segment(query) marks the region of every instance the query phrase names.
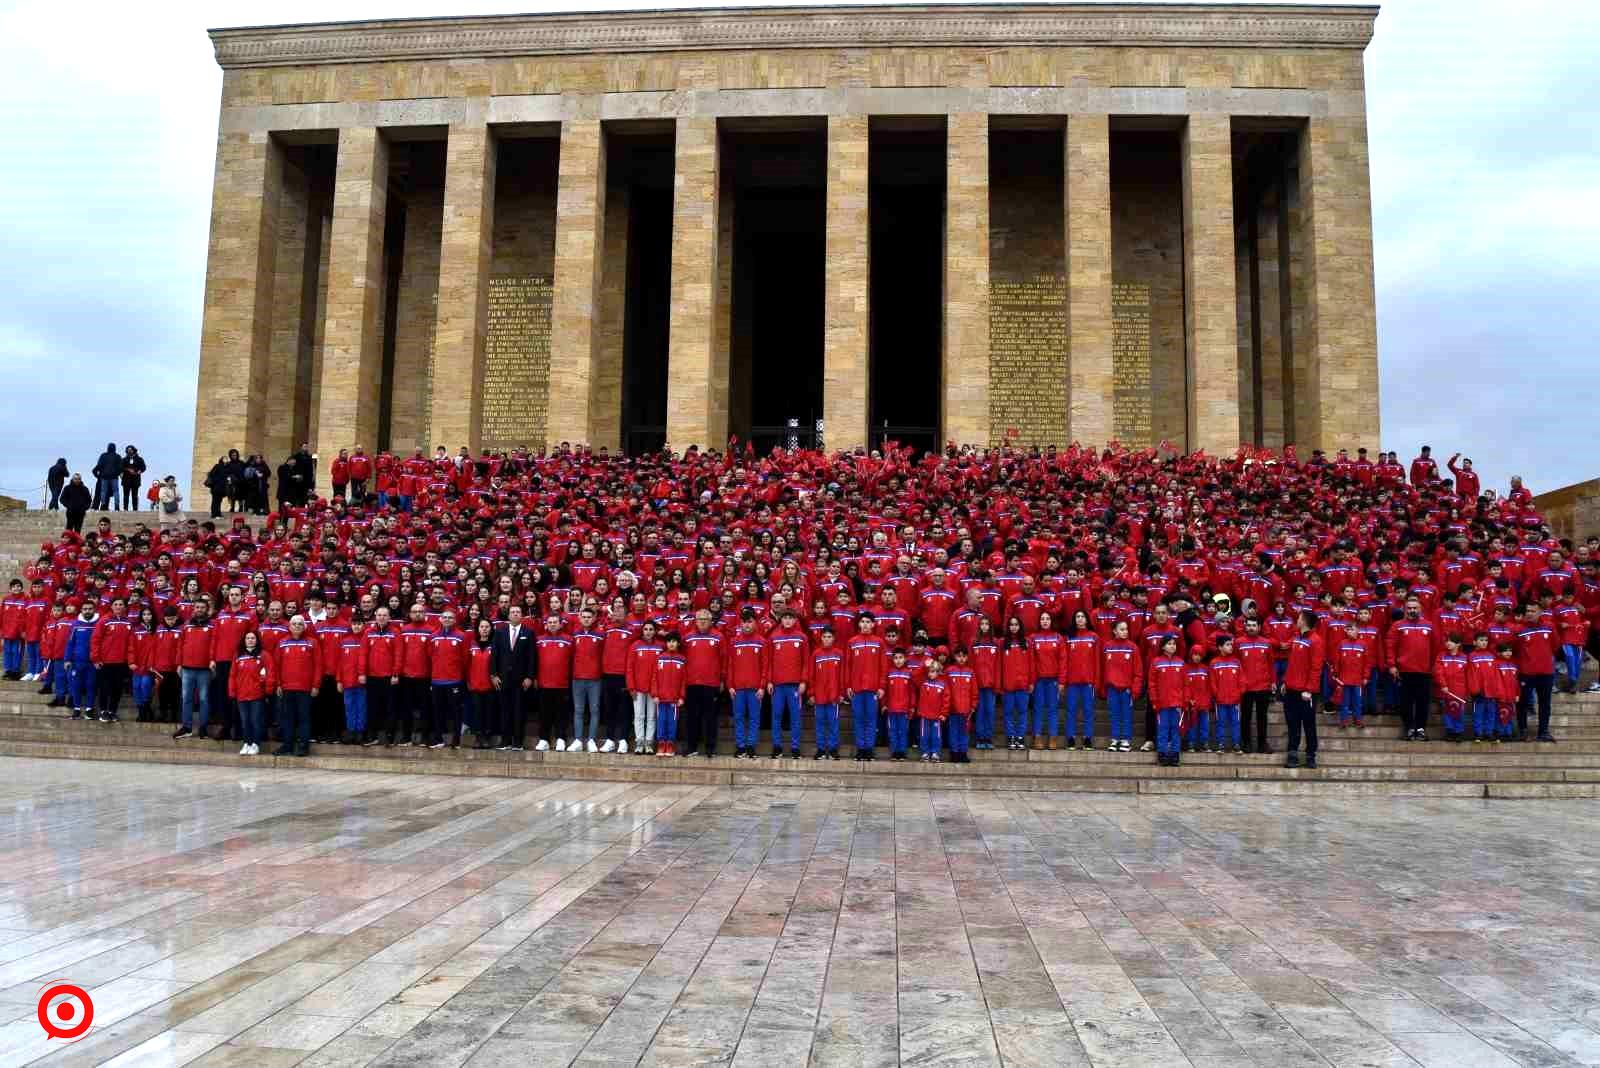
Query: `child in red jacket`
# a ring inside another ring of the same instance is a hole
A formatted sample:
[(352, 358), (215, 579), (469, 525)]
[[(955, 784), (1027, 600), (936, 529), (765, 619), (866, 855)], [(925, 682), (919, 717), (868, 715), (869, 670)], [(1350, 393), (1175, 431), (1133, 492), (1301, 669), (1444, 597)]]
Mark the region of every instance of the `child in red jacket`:
[(1521, 697), (1521, 674), (1516, 658), (1515, 645), (1507, 640), (1498, 646), (1492, 694), (1497, 706), (1498, 732), (1494, 742), (1511, 741), (1516, 728), (1516, 710)]
[(1016, 616), (1008, 619), (1006, 632), (999, 651), (1000, 685), (1002, 694), (1004, 722), (1008, 750), (1022, 750), (1026, 748), (1025, 738), (1030, 694), (1034, 680), (1034, 668), (1033, 657), (1020, 621)]
[(681, 639), (675, 631), (666, 636), (664, 649), (656, 658), (652, 681), (652, 693), (657, 703), (655, 755), (659, 757), (670, 757), (675, 755), (677, 711), (683, 700), (686, 689), (687, 665), (681, 650)]
[(1497, 729), (1496, 703), (1492, 694), (1495, 685), (1496, 657), (1490, 646), (1490, 637), (1485, 631), (1474, 636), (1474, 647), (1468, 655), (1468, 673), (1467, 677), (1468, 695), (1472, 711), (1474, 744), (1479, 744), (1493, 739)]
[(1446, 740), (1458, 743), (1464, 738), (1464, 715), (1469, 694), (1468, 677), (1469, 659), (1462, 653), (1460, 636), (1451, 633), (1445, 639), (1445, 649), (1436, 660), (1433, 673), (1435, 686), (1438, 692), (1444, 731)]
[(1187, 722), (1184, 750), (1190, 752), (1215, 750), (1214, 731), (1213, 693), (1210, 671), (1206, 663), (1207, 646), (1197, 642), (1189, 648), (1189, 661), (1184, 674), (1184, 707)]
[(1112, 625), (1110, 639), (1103, 645), (1101, 653), (1101, 692), (1107, 701), (1110, 724), (1110, 740), (1106, 751), (1127, 752), (1131, 750), (1133, 700), (1142, 693), (1145, 674), (1139, 649), (1131, 639), (1128, 621), (1122, 618)]
[(336, 689), (341, 694), (345, 716), (345, 731), (350, 744), (364, 744), (366, 740), (366, 701), (367, 645), (365, 635), (365, 622), (359, 615), (350, 621), (348, 632), (339, 639), (335, 675)]
[(839, 704), (844, 693), (845, 679), (845, 653), (836, 643), (836, 636), (830, 625), (817, 632), (818, 643), (812, 654), (806, 677), (805, 688), (813, 702), (815, 722), (816, 753), (814, 760), (837, 760), (839, 740)]
[(1152, 707), (1157, 710), (1157, 765), (1176, 766), (1180, 763), (1180, 732), (1186, 695), (1185, 690), (1186, 664), (1178, 656), (1178, 638), (1173, 634), (1162, 639), (1159, 655), (1153, 659), (1149, 669), (1149, 695)]
[(918, 690), (916, 708), (921, 727), (921, 759), (926, 762), (937, 762), (941, 760), (942, 743), (941, 738), (943, 725), (949, 714), (950, 698), (948, 684), (942, 674), (942, 666), (937, 657), (929, 656), (925, 664), (926, 676)]
[(1215, 751), (1228, 750), (1236, 754), (1242, 753), (1240, 725), (1240, 708), (1245, 690), (1245, 675), (1242, 663), (1234, 654), (1235, 639), (1231, 634), (1223, 633), (1217, 637), (1215, 654), (1209, 664), (1216, 712)]
[(1357, 619), (1351, 619), (1346, 623), (1342, 637), (1333, 644), (1331, 657), (1333, 681), (1340, 689), (1339, 729), (1346, 729), (1353, 723), (1358, 729), (1364, 725), (1365, 695), (1372, 669), (1369, 644), (1363, 639)]
[[(963, 646), (957, 646), (953, 652), (954, 662), (945, 673), (950, 699), (948, 723), (949, 744), (952, 763), (971, 763), (968, 751), (968, 725), (977, 705), (978, 689), (976, 674), (968, 662), (969, 651)], [(946, 651), (943, 646), (937, 651), (942, 659)]]
[(892, 663), (884, 675), (881, 688), (884, 693), (884, 705), (892, 760), (904, 761), (909, 744), (909, 718), (915, 704), (916, 695), (912, 672), (907, 663), (907, 652), (902, 648), (896, 648), (892, 655)]

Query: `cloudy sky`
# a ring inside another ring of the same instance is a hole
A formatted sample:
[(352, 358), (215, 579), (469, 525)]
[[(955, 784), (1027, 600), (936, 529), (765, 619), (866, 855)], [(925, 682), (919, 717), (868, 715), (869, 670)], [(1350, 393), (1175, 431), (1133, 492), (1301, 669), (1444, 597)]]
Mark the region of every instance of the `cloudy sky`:
[[(1389, 0), (1366, 55), (1382, 379), (1383, 445), (1409, 458), (1425, 440), (1441, 455), (1464, 449), (1493, 486), (1520, 472), (1537, 491), (1600, 475), (1597, 339), (1600, 331), (1600, 72), (1592, 47), (1600, 32), (1600, 4), (1589, 0), (1523, 0), (1512, 8), (1485, 0)], [(153, 467), (187, 482), (220, 75), (204, 32), (207, 27), (443, 13), (453, 5), (412, 0), (210, 0), (144, 4), (0, 0), (0, 83), (7, 101), (7, 150), (0, 183), (0, 493), (35, 499), (46, 467), (60, 454), (85, 472), (107, 440), (138, 443)], [(592, 4), (557, 1), (544, 9), (678, 6), (669, 1)], [(526, 11), (530, 1), (471, 0), (462, 10)]]

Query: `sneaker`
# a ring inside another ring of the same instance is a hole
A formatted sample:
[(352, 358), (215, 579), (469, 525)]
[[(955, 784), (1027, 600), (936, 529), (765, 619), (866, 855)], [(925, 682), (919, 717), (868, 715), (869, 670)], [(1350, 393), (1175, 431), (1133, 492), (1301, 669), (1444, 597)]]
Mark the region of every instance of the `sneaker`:
[(1600, 694), (1600, 680), (1597, 680), (1584, 689), (1582, 692), (1588, 694)]
[(1304, 766), (1308, 769), (1317, 769), (1317, 760), (1315, 754), (1308, 754), (1306, 758)]
[[(184, 739), (191, 737), (193, 732), (188, 728), (184, 727), (176, 731), (171, 735), (174, 740)], [(73, 718), (78, 718), (75, 713)]]
[(1065, 749), (1068, 751), (1075, 751), (1078, 749), (1077, 740), (1074, 736), (1066, 736)]
[(591, 737), (586, 744), (586, 752), (591, 754), (599, 752), (599, 748)]
[(1140, 752), (1149, 752), (1154, 751), (1155, 746), (1153, 741), (1148, 740), (1142, 744), (1139, 749)]
[(566, 743), (563, 739), (558, 738), (555, 743), (554, 751), (558, 753), (564, 753), (566, 750)]
[(1295, 768), (1299, 767), (1300, 761), (1298, 752), (1291, 751), (1286, 754), (1284, 765), (1285, 768)]
[[(608, 738), (600, 748), (599, 751), (603, 753), (611, 753), (616, 751), (616, 743)], [(625, 742), (622, 751), (626, 753), (626, 746)]]
[(445, 744), (442, 740), (431, 744), (427, 747), (436, 750), (445, 748)]
[(625, 755), (629, 753), (629, 744), (625, 739), (617, 743), (616, 752), (621, 755)]
[(244, 756), (250, 755), (250, 745), (246, 743), (241, 746), (238, 754)]
[(1542, 734), (1538, 736), (1538, 741), (1542, 743), (1556, 744), (1557, 740), (1550, 734)]
[(363, 743), (363, 747), (371, 747), (383, 744), (381, 738), (375, 736), (370, 738)]
[(775, 746), (771, 749), (770, 758), (774, 760), (780, 759), (782, 755), (781, 747)]
[(545, 752), (549, 750), (549, 744), (547, 740), (541, 738), (535, 747), (535, 751), (540, 752)]

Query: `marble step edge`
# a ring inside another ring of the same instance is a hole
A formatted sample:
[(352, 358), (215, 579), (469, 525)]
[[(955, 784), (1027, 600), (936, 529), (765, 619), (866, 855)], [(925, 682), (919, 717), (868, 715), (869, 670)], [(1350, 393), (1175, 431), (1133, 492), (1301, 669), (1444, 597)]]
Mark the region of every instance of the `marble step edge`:
[[(1278, 764), (1259, 765), (1203, 763), (1191, 758), (1177, 768), (1158, 767), (1150, 754), (1140, 754), (1138, 760), (1096, 764), (1022, 763), (924, 764), (914, 758), (897, 764), (883, 759), (868, 767), (849, 760), (823, 766), (805, 756), (799, 761), (738, 761), (729, 756), (664, 759), (587, 755), (481, 752), (416, 749), (383, 752), (312, 746), (313, 758), (339, 761), (351, 767), (398, 766), (421, 772), (461, 765), (477, 768), (482, 774), (521, 774), (517, 769), (533, 765), (549, 768), (559, 777), (564, 771), (606, 769), (630, 775), (648, 767), (704, 768), (789, 775), (823, 772), (835, 775), (873, 774), (951, 779), (990, 779), (1007, 782), (1034, 780), (1077, 782), (1101, 779), (1203, 778), (1209, 780), (1271, 780), (1307, 778), (1352, 781), (1528, 782), (1600, 782), (1600, 769), (1498, 767), (1360, 766), (1324, 762), (1320, 770), (1287, 769)], [(120, 744), (109, 739), (70, 741), (54, 738), (0, 738), (0, 745), (44, 745), (71, 749), (124, 750), (130, 759), (150, 759), (160, 762), (196, 758), (246, 766), (264, 759), (238, 756), (235, 745), (211, 742), (148, 746)]]
[[(1392, 750), (1370, 752), (1321, 747), (1324, 766), (1372, 768), (1543, 769), (1588, 769), (1600, 775), (1600, 752), (1572, 752), (1569, 746), (1507, 745), (1496, 747), (1436, 745), (1431, 751), (1397, 742)], [(0, 739), (71, 744), (106, 744), (164, 749), (169, 748), (228, 750), (231, 743), (170, 738), (171, 724), (64, 722), (42, 725), (14, 722), (0, 715)], [(976, 753), (968, 773), (999, 774), (1041, 774), (1046, 767), (1060, 774), (1087, 774), (1085, 769), (1138, 767), (1152, 760), (1150, 753), (1058, 750), (1017, 753), (1002, 750)], [(1184, 761), (1195, 766), (1275, 768), (1282, 763), (1281, 751), (1276, 754), (1185, 754)], [(634, 755), (606, 754), (565, 754), (528, 752), (523, 759), (572, 762), (633, 763), (643, 759)], [(416, 747), (388, 753), (398, 759), (435, 759), (438, 752)], [(331, 748), (333, 752), (370, 757), (375, 751), (348, 746)], [(803, 759), (809, 759), (814, 747), (810, 739), (803, 740)], [(846, 744), (840, 748), (847, 759), (854, 754), (854, 747)], [(769, 760), (769, 747), (760, 748), (758, 760)], [(726, 737), (719, 743), (724, 752), (732, 748)]]
[(156, 756), (123, 747), (88, 747), (0, 741), (0, 756), (248, 767), (272, 770), (322, 770), (391, 773), (441, 774), (467, 777), (553, 779), (703, 785), (873, 789), (949, 790), (1116, 794), (1483, 798), (1600, 797), (1600, 783), (1527, 782), (1513, 783), (1348, 780), (1300, 775), (1280, 780), (1214, 780), (1178, 777), (1066, 779), (1043, 777), (1017, 780), (981, 777), (900, 775), (877, 768), (856, 770), (838, 764), (825, 770), (802, 769), (791, 772), (724, 766), (679, 767), (677, 761), (626, 768), (539, 764), (485, 766), (464, 760), (428, 764), (312, 756), (305, 758), (250, 757), (248, 766), (221, 754), (175, 753)]

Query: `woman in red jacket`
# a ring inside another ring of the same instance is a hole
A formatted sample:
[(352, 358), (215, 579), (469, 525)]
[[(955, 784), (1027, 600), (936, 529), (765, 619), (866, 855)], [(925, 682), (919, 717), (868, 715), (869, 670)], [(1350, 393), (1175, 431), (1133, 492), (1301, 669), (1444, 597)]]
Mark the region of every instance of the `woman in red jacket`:
[(1066, 713), (1065, 724), (1067, 750), (1077, 749), (1081, 727), (1082, 747), (1087, 750), (1093, 748), (1095, 692), (1100, 683), (1101, 661), (1101, 639), (1091, 624), (1087, 613), (1080, 609), (1075, 612), (1065, 638), (1062, 678), (1065, 694)]
[(145, 722), (153, 719), (151, 707), (156, 679), (154, 664), (156, 653), (157, 622), (154, 610), (147, 606), (140, 609), (130, 640), (129, 665), (132, 675), (132, 692), (136, 707), (137, 721)]
[(471, 729), (475, 735), (475, 749), (490, 749), (489, 736), (495, 723), (496, 695), (494, 689), (491, 669), (493, 624), (488, 618), (480, 618), (477, 623), (473, 641), (468, 653), (467, 685)]
[(1128, 620), (1120, 619), (1112, 625), (1111, 638), (1105, 642), (1101, 650), (1100, 687), (1107, 701), (1111, 741), (1107, 751), (1130, 752), (1131, 746), (1133, 700), (1142, 692), (1144, 679), (1142, 659), (1138, 646), (1129, 638)]
[(993, 625), (987, 616), (979, 616), (976, 634), (971, 646), (971, 665), (976, 679), (977, 699), (974, 727), (974, 747), (981, 750), (992, 750), (995, 714), (1000, 683), (1000, 649), (995, 637)]
[(1007, 620), (1006, 631), (999, 653), (1000, 683), (1003, 694), (1003, 711), (1009, 751), (1026, 749), (1025, 739), (1029, 697), (1035, 677), (1033, 656), (1020, 618), (1013, 616)]
[(262, 648), (259, 636), (255, 630), (249, 630), (242, 636), (228, 681), (228, 696), (237, 702), (241, 721), (242, 745), (239, 755), (258, 755), (263, 730), (265, 699), (275, 686), (270, 659)]
[(1034, 658), (1034, 682), (1032, 698), (1033, 716), (1032, 749), (1057, 749), (1056, 737), (1059, 714), (1059, 688), (1065, 667), (1065, 646), (1061, 635), (1055, 632), (1053, 619), (1049, 610), (1041, 610), (1038, 617), (1038, 626), (1028, 637), (1029, 646)]

